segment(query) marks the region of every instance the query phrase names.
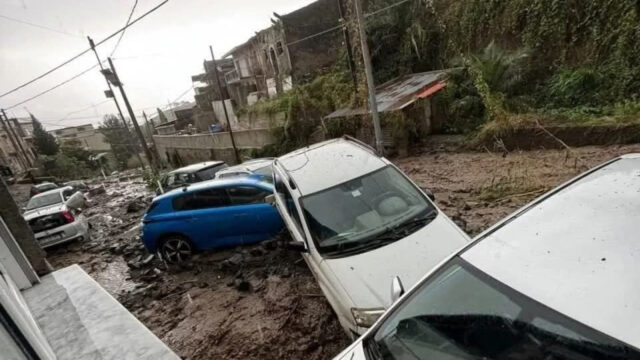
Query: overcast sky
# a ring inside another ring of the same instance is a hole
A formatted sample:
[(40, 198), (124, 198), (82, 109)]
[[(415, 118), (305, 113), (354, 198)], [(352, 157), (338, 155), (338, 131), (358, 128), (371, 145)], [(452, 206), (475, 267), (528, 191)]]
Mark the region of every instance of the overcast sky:
[[(257, 31), (269, 26), (273, 12), (285, 14), (312, 2), (311, 0), (170, 0), (167, 4), (129, 28), (113, 56), (115, 64), (137, 116), (144, 110), (153, 114), (156, 107), (166, 106), (167, 102), (177, 100), (193, 101), (193, 91), (183, 94), (192, 86), (191, 75), (202, 73), (202, 60), (210, 58), (208, 46), (212, 45), (218, 57), (236, 45), (244, 42)], [(0, 0), (0, 94), (7, 91), (41, 74), (88, 47), (86, 36), (90, 36), (97, 42), (124, 25), (135, 0)], [(8, 116), (28, 116), (26, 108), (44, 123), (48, 129), (90, 123), (98, 123), (104, 114), (117, 112), (112, 101), (105, 102), (104, 92), (106, 85), (101, 73), (96, 69), (51, 92), (9, 111)], [(89, 53), (43, 79), (0, 99), (0, 107), (7, 108), (83, 71), (96, 64), (95, 55)], [(133, 19), (158, 4), (163, 0), (139, 0)], [(97, 48), (102, 58), (112, 53), (117, 37)], [(9, 20), (2, 16), (14, 18), (56, 30), (47, 30)]]

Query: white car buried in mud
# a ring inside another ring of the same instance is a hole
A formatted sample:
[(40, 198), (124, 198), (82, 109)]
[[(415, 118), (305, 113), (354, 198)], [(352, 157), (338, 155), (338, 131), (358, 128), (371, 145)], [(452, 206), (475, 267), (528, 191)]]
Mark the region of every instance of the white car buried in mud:
[(24, 210), (23, 216), (31, 228), (39, 245), (44, 248), (74, 240), (86, 240), (89, 236), (89, 226), (85, 217), (81, 214), (81, 210), (86, 207), (86, 200), (80, 191), (76, 191), (69, 186), (44, 192), (33, 197), (29, 201)]
[(389, 161), (376, 155), (372, 149), (356, 140), (341, 138), (313, 145), (280, 157), (274, 161), (275, 203), (293, 238), (291, 247), (300, 251), (347, 333), (354, 337), (366, 331), (392, 302), (387, 289), (393, 278), (399, 276), (406, 285), (412, 285), (433, 267), (456, 251), (469, 243), (469, 237), (435, 206), (428, 191), (422, 190)]

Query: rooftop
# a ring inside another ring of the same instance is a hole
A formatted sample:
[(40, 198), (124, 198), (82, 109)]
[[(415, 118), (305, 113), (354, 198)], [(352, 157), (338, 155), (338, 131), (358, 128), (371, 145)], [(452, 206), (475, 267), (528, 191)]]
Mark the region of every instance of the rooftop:
[(369, 173), (387, 165), (384, 161), (370, 150), (350, 140), (339, 138), (315, 144), (292, 152), (277, 159), (279, 165), (284, 168), (293, 179), (302, 195), (311, 194)]
[(637, 288), (640, 283), (640, 242), (637, 238), (640, 230), (640, 154), (631, 154), (615, 160), (544, 196), (520, 213), (480, 235), (478, 242), (462, 254), (463, 258), (487, 274), (531, 298), (584, 324), (640, 349), (640, 293)]
[[(437, 70), (433, 71), (404, 75), (380, 85), (376, 87), (376, 100), (379, 112), (383, 112), (400, 110), (413, 103), (420, 98), (424, 98), (428, 97), (445, 86), (444, 80), (446, 79), (448, 70)], [(334, 111), (325, 118), (333, 118), (360, 115), (368, 113), (368, 109), (362, 108), (345, 108)]]

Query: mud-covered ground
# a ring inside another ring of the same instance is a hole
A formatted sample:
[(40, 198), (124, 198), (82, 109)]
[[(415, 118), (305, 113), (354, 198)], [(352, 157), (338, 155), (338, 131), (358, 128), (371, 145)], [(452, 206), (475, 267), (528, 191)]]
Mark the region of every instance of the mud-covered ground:
[[(77, 262), (116, 298), (180, 356), (186, 359), (330, 359), (347, 345), (348, 341), (312, 276), (298, 254), (280, 248), (278, 239), (256, 246), (200, 255), (191, 264), (181, 267), (169, 267), (145, 253), (138, 239), (140, 218), (152, 196), (138, 178), (91, 183), (92, 187), (104, 186), (105, 193), (89, 196), (93, 206), (83, 212), (93, 226), (91, 241), (75, 243), (48, 250), (48, 259), (57, 269)], [(620, 154), (640, 151), (640, 145), (577, 148), (571, 151), (547, 150), (505, 153), (473, 153), (449, 151), (446, 146), (426, 149), (422, 155), (394, 160), (419, 185), (433, 189), (440, 208), (473, 236), (542, 193), (587, 169)], [(22, 200), (28, 187), (14, 187), (14, 191)]]

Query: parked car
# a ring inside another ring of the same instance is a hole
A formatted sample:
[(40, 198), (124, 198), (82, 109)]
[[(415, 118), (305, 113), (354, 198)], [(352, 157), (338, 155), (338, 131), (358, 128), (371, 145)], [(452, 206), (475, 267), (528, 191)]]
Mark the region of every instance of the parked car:
[[(194, 164), (174, 170), (163, 176), (160, 181), (162, 188), (165, 192), (187, 185), (203, 181), (214, 179), (217, 172), (228, 167), (223, 161), (208, 161)], [(158, 189), (157, 194), (162, 193), (161, 189)]]
[(392, 302), (388, 293), (382, 290), (398, 274), (409, 284), (417, 282), (423, 274), (470, 241), (467, 235), (436, 207), (429, 196), (388, 160), (379, 156), (369, 147), (355, 140), (343, 138), (319, 143), (282, 156), (274, 161), (275, 203), (294, 240), (289, 246), (300, 251), (345, 330), (353, 336), (365, 332)]
[(72, 187), (74, 191), (79, 191), (83, 193), (88, 191), (88, 187), (83, 181), (79, 180), (75, 180), (73, 181), (69, 181), (62, 184), (64, 186), (70, 186)]
[(89, 226), (87, 220), (81, 213), (82, 209), (85, 207), (86, 201), (80, 192), (74, 191), (72, 187), (64, 187), (47, 191), (36, 195), (31, 198), (24, 209), (23, 216), (31, 228), (37, 241), (43, 248), (75, 240), (80, 240), (89, 239)]
[[(395, 304), (365, 335), (335, 359), (640, 359), (640, 293), (637, 289), (640, 278), (640, 245), (636, 235), (640, 233), (640, 175), (640, 153), (620, 157), (598, 167), (549, 192), (479, 235), (473, 243), (456, 253), (427, 275)], [(393, 282), (392, 291), (397, 297), (403, 292), (401, 282), (397, 278)]]
[(51, 182), (42, 182), (42, 183), (34, 185), (30, 188), (30, 197), (32, 197), (38, 194), (51, 190), (59, 188), (60, 187), (56, 184)]
[(273, 179), (272, 165), (274, 158), (260, 158), (246, 161), (239, 165), (232, 166), (217, 172), (215, 176), (216, 179), (220, 179), (241, 176), (249, 176), (253, 175), (262, 177), (266, 181), (272, 183)]
[(155, 198), (143, 218), (143, 242), (150, 253), (159, 252), (164, 259), (173, 263), (185, 261), (197, 250), (210, 250), (260, 242), (271, 238), (282, 230), (283, 223), (276, 209), (264, 200), (267, 196), (273, 194), (273, 186), (266, 182), (249, 177), (207, 181), (171, 191)]

